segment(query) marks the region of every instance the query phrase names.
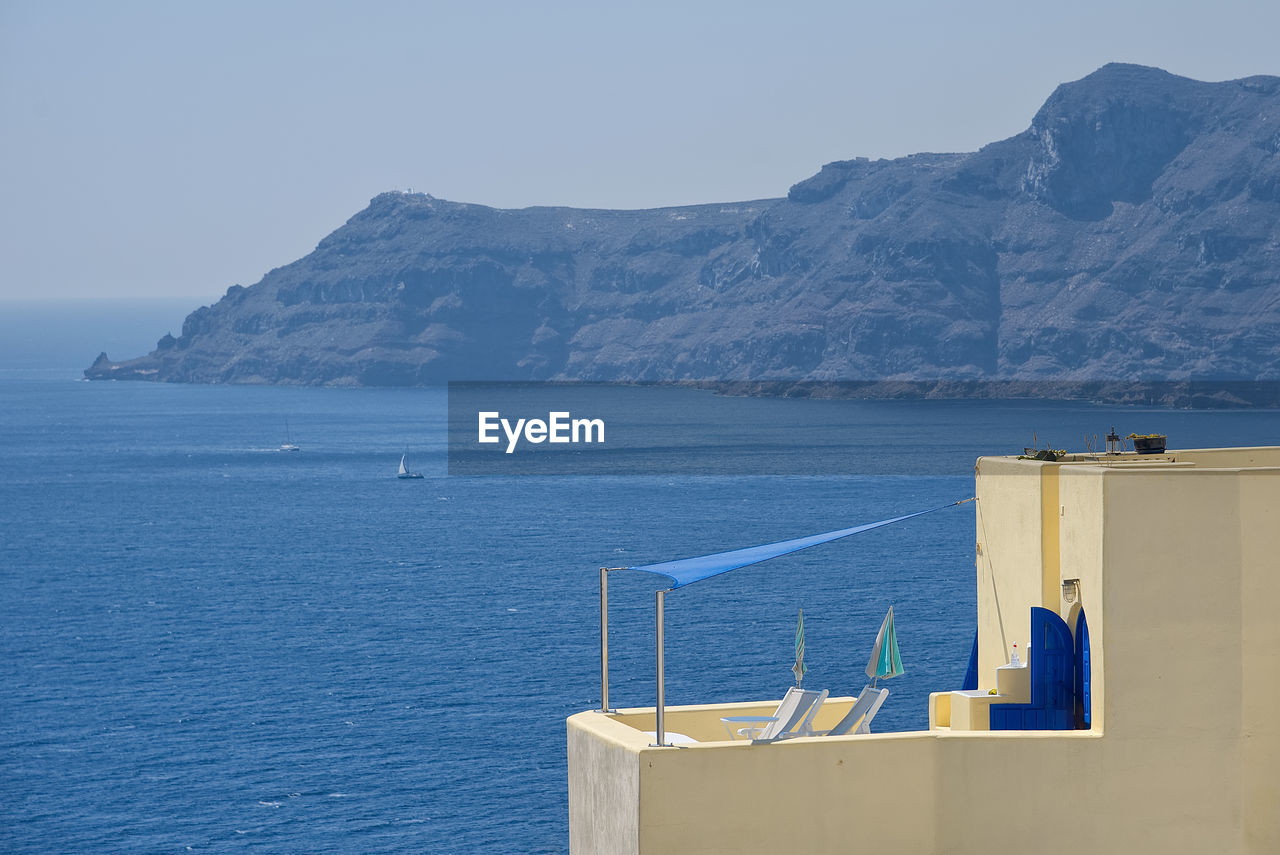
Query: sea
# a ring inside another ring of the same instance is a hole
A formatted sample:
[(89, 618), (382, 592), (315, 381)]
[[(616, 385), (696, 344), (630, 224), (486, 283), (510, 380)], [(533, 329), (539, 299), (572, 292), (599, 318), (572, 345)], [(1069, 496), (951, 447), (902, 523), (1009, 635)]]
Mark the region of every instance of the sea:
[[(761, 475), (737, 457), (719, 475), (450, 475), (446, 461), (447, 389), (330, 389), (83, 382), (79, 375), (109, 340), (115, 359), (145, 352), (195, 305), (143, 302), (132, 305), (0, 303), (0, 737), (0, 851), (13, 853), (138, 852), (567, 853), (566, 716), (599, 706), (599, 568), (645, 564), (829, 531), (948, 504), (972, 496), (975, 457), (1019, 452), (1036, 438), (1074, 449), (1109, 430), (1168, 433), (1171, 447), (1280, 444), (1280, 411), (1184, 411), (1022, 401), (755, 401), (686, 390), (630, 389), (640, 407), (655, 395), (682, 395), (682, 407), (714, 421), (725, 406), (760, 422), (785, 416), (835, 426), (820, 452), (860, 461), (839, 474)], [(974, 512), (967, 503), (707, 580), (666, 594), (666, 698), (669, 705), (778, 698), (791, 683), (797, 617), (803, 609), (808, 687), (856, 695), (881, 619), (892, 604), (904, 667), (874, 725), (878, 732), (927, 728), (927, 694), (961, 685), (975, 627)], [(647, 573), (610, 574), (610, 700), (615, 708), (654, 704), (654, 592), (667, 583)], [(816, 452), (799, 442), (773, 451), (807, 460)], [(424, 479), (396, 479), (401, 454)]]

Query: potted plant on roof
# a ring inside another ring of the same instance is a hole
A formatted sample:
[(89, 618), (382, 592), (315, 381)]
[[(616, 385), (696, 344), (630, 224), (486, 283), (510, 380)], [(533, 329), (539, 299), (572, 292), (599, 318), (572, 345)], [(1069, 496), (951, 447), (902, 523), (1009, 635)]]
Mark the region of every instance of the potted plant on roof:
[(1059, 449), (1031, 447), (1024, 447), (1024, 451), (1023, 458), (1040, 461), (1053, 462), (1057, 462), (1067, 455), (1066, 449)]
[(1027, 458), (1040, 461), (1055, 462), (1065, 457), (1067, 453), (1065, 449), (1051, 449), (1046, 442), (1046, 448), (1040, 449), (1038, 443), (1038, 437), (1033, 431), (1033, 447), (1024, 447), (1024, 453), (1023, 458)]
[(1149, 434), (1143, 435), (1131, 434), (1126, 438), (1133, 442), (1134, 450), (1140, 454), (1159, 454), (1165, 451), (1167, 439), (1167, 435), (1157, 434)]

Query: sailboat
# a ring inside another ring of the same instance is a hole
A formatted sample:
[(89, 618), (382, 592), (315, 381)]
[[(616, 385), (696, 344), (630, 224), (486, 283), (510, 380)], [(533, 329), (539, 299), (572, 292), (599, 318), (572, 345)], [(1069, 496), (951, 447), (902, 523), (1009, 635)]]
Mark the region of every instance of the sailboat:
[(407, 451), (402, 457), (399, 466), (397, 477), (400, 479), (421, 479), (425, 477), (421, 473), (411, 472), (406, 468), (405, 461), (407, 455)]
[(290, 432), (288, 419), (286, 417), (286, 442), (279, 447), (279, 451), (286, 452), (295, 452), (300, 451), (300, 447), (297, 445), (292, 443)]

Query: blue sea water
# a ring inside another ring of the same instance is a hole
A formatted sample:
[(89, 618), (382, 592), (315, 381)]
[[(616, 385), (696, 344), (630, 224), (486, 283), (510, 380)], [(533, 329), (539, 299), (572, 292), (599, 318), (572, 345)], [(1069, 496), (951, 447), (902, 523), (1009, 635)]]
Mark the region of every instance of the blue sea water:
[[(1280, 438), (1280, 414), (1273, 412), (1178, 412), (1019, 402), (792, 402), (848, 424), (843, 450), (866, 459), (865, 475), (816, 476), (451, 477), (445, 474), (445, 390), (334, 390), (74, 382), (72, 372), (0, 372), (0, 852), (567, 852), (565, 716), (598, 705), (598, 567), (643, 563), (776, 540), (872, 521), (971, 496), (974, 457), (1021, 450), (1035, 430), (1067, 438), (1105, 431), (1111, 424), (1168, 432), (1175, 447), (1274, 443)], [(894, 680), (876, 729), (922, 729), (928, 692), (960, 684), (974, 624), (973, 511), (967, 504), (709, 580), (667, 595), (667, 701), (671, 704), (777, 698), (789, 683), (796, 612), (804, 608), (810, 686), (855, 694), (883, 611), (894, 604), (906, 676)], [(635, 572), (610, 578), (612, 704), (653, 704), (653, 594), (663, 580)], [(422, 481), (399, 481), (393, 475), (405, 448)], [(690, 391), (689, 407), (720, 407), (725, 400)], [(299, 453), (280, 453), (286, 420)]]

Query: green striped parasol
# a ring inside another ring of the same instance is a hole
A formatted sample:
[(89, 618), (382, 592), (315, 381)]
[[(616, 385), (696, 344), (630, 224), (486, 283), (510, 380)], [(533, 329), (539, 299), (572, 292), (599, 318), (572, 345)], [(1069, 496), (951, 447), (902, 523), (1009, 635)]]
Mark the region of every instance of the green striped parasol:
[(803, 677), (808, 669), (804, 662), (805, 644), (803, 610), (800, 609), (795, 639), (795, 662), (792, 669), (796, 679), (796, 687), (801, 687)]
[(895, 630), (893, 607), (890, 606), (878, 633), (874, 647), (865, 672), (873, 681), (898, 676), (904, 673)]

